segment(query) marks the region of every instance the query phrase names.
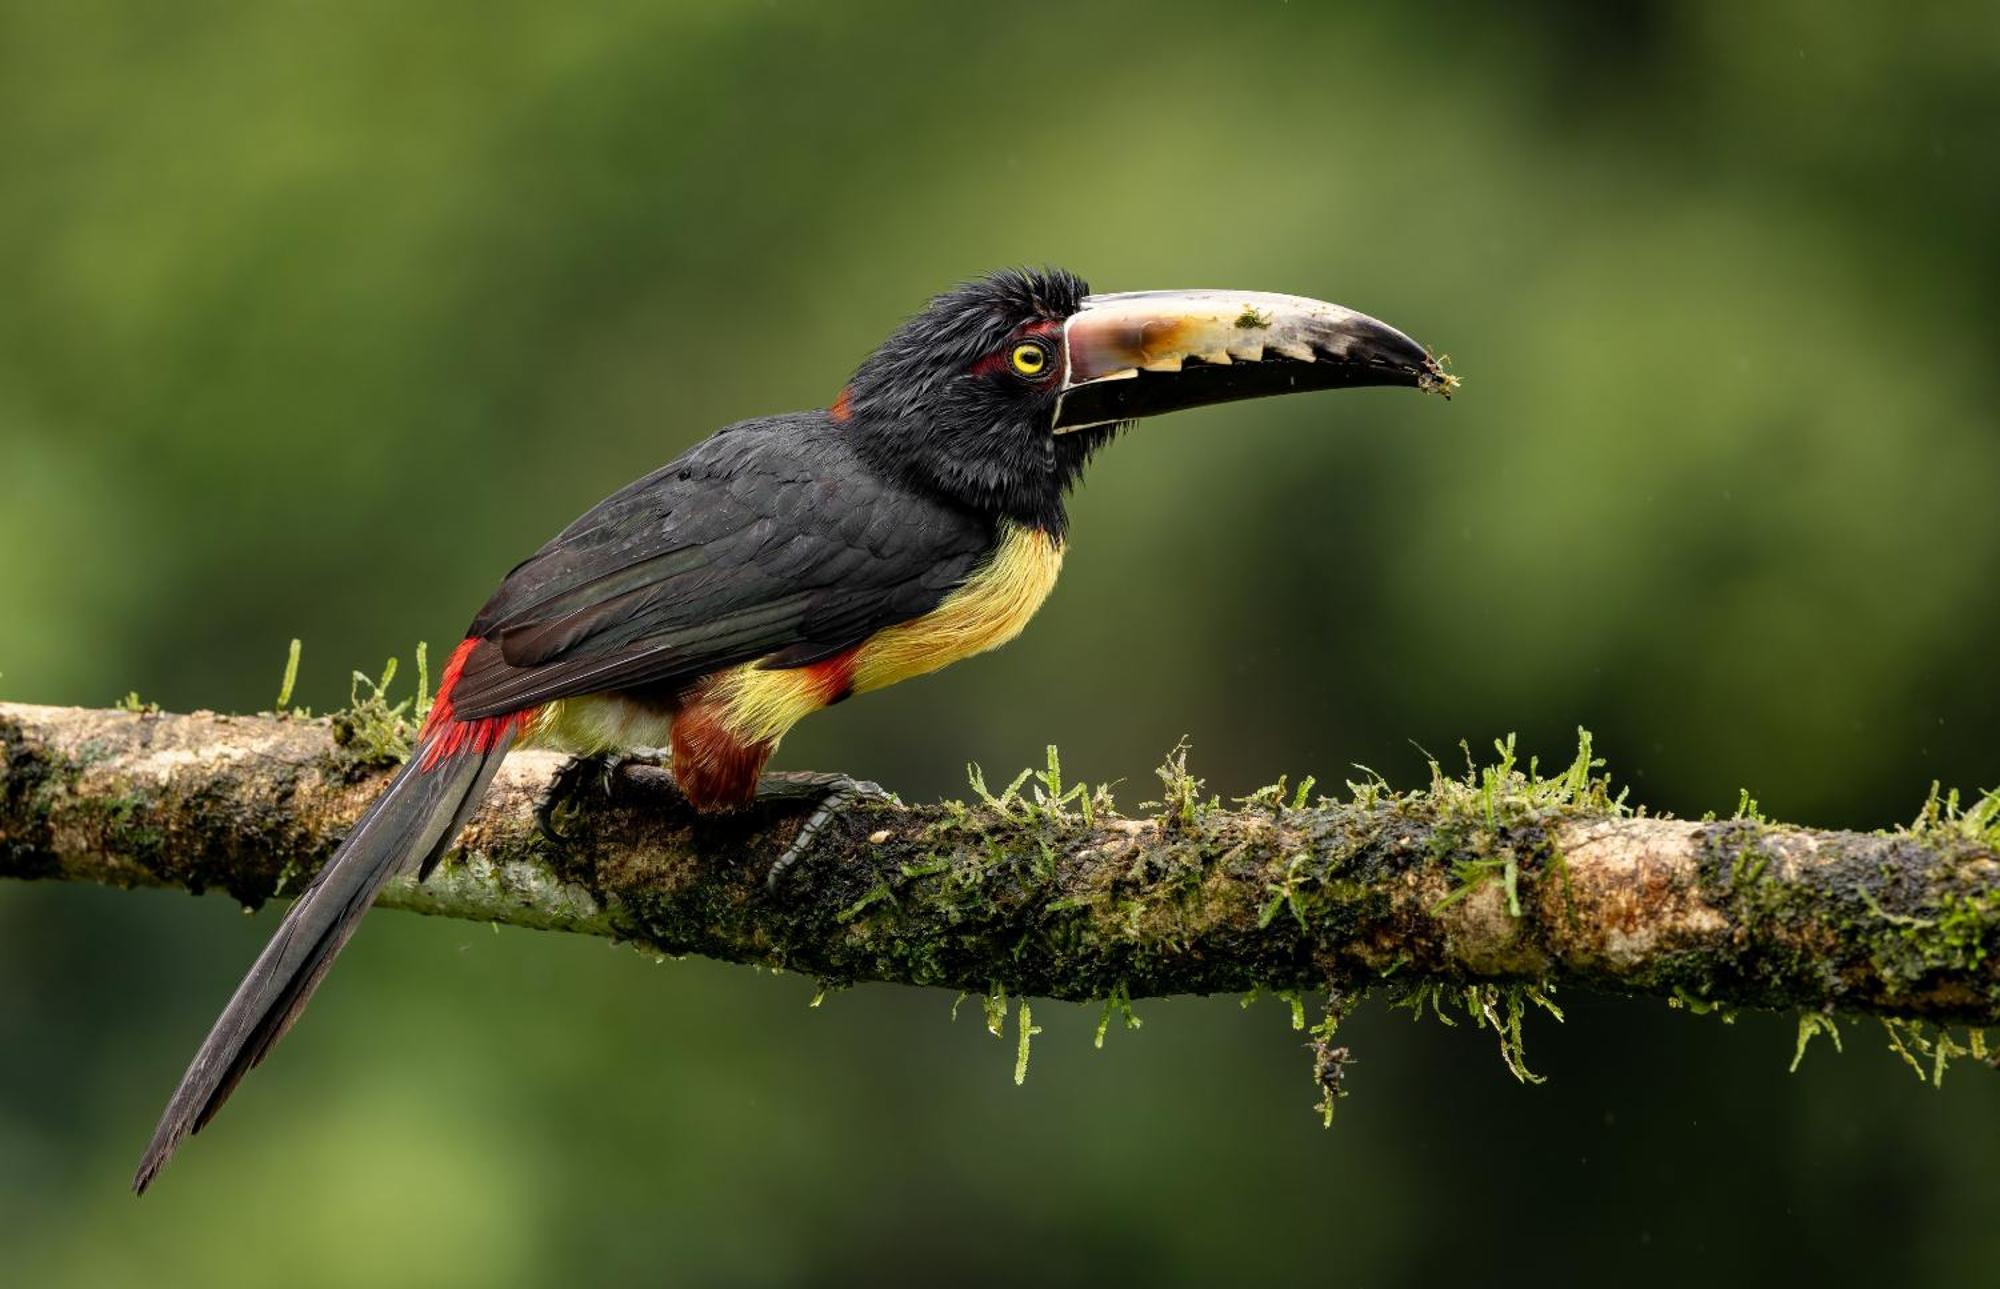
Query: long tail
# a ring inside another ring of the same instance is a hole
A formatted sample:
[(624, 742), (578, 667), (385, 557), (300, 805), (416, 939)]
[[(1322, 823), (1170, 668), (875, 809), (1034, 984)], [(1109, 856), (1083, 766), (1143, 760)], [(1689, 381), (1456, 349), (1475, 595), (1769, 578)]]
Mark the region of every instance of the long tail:
[(199, 1048), (166, 1108), (133, 1179), (134, 1193), (143, 1193), (187, 1136), (206, 1125), (242, 1079), (288, 1031), (387, 880), (413, 863), (423, 875), (447, 849), (489, 786), (515, 731), (503, 726), (490, 738), (453, 738), (452, 728), (437, 728), (344, 840), (322, 870), (295, 901)]

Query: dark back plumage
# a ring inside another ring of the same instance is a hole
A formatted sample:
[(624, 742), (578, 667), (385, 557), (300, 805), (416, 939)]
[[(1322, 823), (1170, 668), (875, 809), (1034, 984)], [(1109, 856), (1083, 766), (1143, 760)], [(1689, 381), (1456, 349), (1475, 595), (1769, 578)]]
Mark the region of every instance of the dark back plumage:
[(762, 418), (732, 426), (596, 506), (511, 572), (475, 619), (469, 635), (486, 643), (471, 653), (453, 691), (456, 714), (465, 720), (499, 714), (570, 695), (642, 687), (667, 693), (726, 667), (778, 654), (786, 665), (802, 665), (859, 643), (887, 626), (923, 615), (969, 575), (995, 545), (994, 519), (944, 499), (907, 493), (860, 463), (849, 430), (820, 411)]

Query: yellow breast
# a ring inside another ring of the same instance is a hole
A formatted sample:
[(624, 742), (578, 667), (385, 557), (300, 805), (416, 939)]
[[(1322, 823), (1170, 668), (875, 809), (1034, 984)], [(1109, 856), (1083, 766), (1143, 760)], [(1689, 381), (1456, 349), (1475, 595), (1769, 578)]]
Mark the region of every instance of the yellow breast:
[(853, 688), (856, 693), (878, 689), (1004, 644), (1018, 635), (1052, 591), (1062, 566), (1063, 544), (1043, 531), (1006, 523), (998, 549), (989, 562), (925, 616), (880, 632), (863, 645), (855, 661)]
[[(861, 646), (852, 659), (842, 691), (863, 694), (999, 646), (1016, 637), (1051, 592), (1062, 566), (1062, 542), (1043, 532), (1007, 522), (993, 557), (927, 615), (878, 632)], [(777, 740), (797, 721), (841, 695), (830, 691), (829, 676), (823, 666), (761, 671), (754, 662), (719, 676), (716, 691), (731, 732), (747, 741)]]

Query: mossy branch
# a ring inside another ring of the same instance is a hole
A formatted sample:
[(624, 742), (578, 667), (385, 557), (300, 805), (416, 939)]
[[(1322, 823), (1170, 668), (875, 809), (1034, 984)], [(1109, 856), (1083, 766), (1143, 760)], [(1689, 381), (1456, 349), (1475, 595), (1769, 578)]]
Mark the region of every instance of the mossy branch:
[[(1753, 816), (1695, 822), (1648, 817), (1615, 798), (1585, 744), (1574, 764), (1552, 776), (1516, 763), (1510, 740), (1492, 762), (1402, 793), (1372, 778), (1336, 802), (1276, 784), (1226, 806), (1203, 793), (1178, 749), (1147, 817), (1121, 817), (1106, 790), (1064, 782), (1058, 764), (974, 802), (860, 808), (835, 822), (772, 895), (762, 879), (810, 806), (795, 801), (697, 821), (657, 767), (627, 766), (606, 799), (584, 801), (566, 817), (567, 847), (549, 846), (532, 817), (561, 759), (538, 752), (514, 754), (453, 855), (428, 883), (394, 882), (380, 902), (421, 912), (617, 937), (654, 951), (786, 967), (834, 984), (867, 980), (933, 985), (997, 996), (1113, 999), (1263, 989), (1291, 998), (1331, 988), (1341, 1012), (1367, 988), (1388, 987), (1417, 1009), (1446, 1002), (1496, 1029), (1514, 1066), (1520, 1014), (1554, 983), (1654, 994), (1696, 1009), (1766, 1007), (1975, 1025), (2000, 1023), (2000, 803), (1935, 797), (1909, 829), (1867, 834), (1780, 826)], [(381, 748), (331, 720), (0, 705), (0, 876), (224, 891), (249, 906), (299, 886), (323, 860), (390, 772)], [(1313, 1031), (1330, 1097), (1344, 1056), (1329, 1021)]]

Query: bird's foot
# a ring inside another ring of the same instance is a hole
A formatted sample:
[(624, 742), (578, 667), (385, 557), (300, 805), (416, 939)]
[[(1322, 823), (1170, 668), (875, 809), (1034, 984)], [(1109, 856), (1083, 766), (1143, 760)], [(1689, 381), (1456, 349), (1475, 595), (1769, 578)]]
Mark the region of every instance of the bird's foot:
[(557, 770), (534, 813), (537, 830), (550, 844), (565, 847), (571, 839), (558, 828), (558, 815), (574, 812), (585, 792), (593, 788), (605, 800), (610, 800), (617, 777), (627, 765), (660, 765), (666, 762), (667, 754), (660, 749), (636, 748), (625, 751), (596, 753), (574, 757)]
[(836, 817), (860, 802), (885, 802), (895, 799), (878, 784), (837, 773), (777, 772), (764, 775), (759, 781), (759, 800), (817, 799), (818, 805), (801, 827), (791, 843), (773, 864), (766, 877), (766, 890), (775, 890), (783, 874), (804, 855), (818, 835)]

